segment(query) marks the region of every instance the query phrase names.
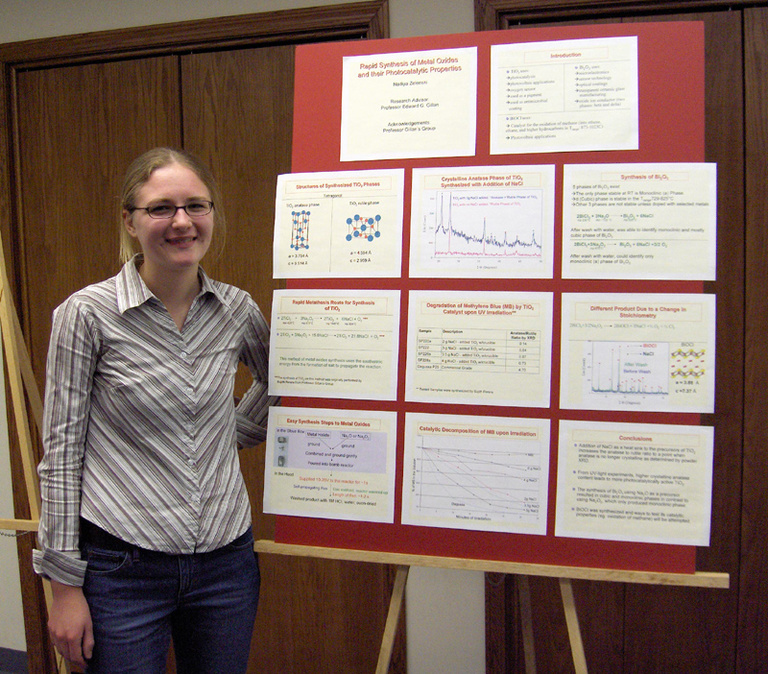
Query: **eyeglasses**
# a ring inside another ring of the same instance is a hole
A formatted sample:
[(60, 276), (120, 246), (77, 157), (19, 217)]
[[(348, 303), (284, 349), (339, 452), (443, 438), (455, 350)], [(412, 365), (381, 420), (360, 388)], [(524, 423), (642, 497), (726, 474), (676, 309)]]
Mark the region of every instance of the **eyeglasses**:
[(135, 207), (131, 208), (131, 212), (138, 210), (145, 210), (150, 217), (156, 219), (166, 219), (174, 217), (179, 209), (184, 210), (188, 216), (193, 217), (203, 216), (209, 214), (212, 210), (214, 206), (213, 201), (203, 200), (196, 200), (180, 206), (167, 203), (162, 203), (146, 207)]

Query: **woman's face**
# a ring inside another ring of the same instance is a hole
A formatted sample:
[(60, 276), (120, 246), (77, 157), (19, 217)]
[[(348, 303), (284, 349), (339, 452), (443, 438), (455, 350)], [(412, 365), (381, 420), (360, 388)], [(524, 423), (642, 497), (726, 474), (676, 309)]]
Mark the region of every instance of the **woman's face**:
[(204, 215), (190, 215), (182, 208), (177, 208), (174, 215), (158, 219), (150, 216), (146, 209), (165, 204), (175, 207), (186, 206), (204, 201), (210, 201), (210, 192), (194, 171), (184, 166), (175, 163), (152, 171), (149, 179), (138, 191), (135, 204), (137, 209), (130, 213), (124, 210), (123, 219), (127, 230), (139, 243), (144, 256), (144, 263), (151, 272), (178, 272), (190, 267), (196, 268), (210, 246), (214, 225), (213, 211)]

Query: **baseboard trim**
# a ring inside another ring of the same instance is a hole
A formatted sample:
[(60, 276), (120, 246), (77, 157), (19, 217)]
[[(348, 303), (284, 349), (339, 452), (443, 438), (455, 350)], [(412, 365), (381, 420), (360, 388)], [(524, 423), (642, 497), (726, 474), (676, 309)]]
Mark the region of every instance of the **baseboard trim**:
[(27, 663), (27, 653), (24, 651), (19, 651), (0, 647), (0, 671), (15, 674), (28, 674)]

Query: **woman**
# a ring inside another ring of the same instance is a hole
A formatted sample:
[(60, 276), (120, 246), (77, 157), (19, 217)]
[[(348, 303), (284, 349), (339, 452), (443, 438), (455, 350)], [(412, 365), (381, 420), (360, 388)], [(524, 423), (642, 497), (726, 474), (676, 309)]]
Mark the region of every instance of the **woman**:
[[(278, 400), (268, 397), (268, 327), (259, 309), (246, 292), (208, 278), (199, 265), (214, 239), (222, 240), (224, 222), (216, 183), (206, 167), (186, 152), (159, 147), (140, 156), (128, 169), (122, 191), (121, 254), (124, 264), (119, 275), (76, 292), (55, 310), (47, 367), (43, 438), (45, 453), (39, 469), (43, 502), (34, 569), (51, 580), (54, 595), (48, 626), (54, 645), (71, 663), (92, 672), (163, 672), (171, 637), (179, 672), (238, 672), (246, 669), (259, 591), (259, 569), (253, 550), (249, 500), (239, 467), (237, 445), (254, 445), (264, 439), (269, 406)], [(232, 392), (238, 361), (247, 365), (255, 379), (236, 408)]]

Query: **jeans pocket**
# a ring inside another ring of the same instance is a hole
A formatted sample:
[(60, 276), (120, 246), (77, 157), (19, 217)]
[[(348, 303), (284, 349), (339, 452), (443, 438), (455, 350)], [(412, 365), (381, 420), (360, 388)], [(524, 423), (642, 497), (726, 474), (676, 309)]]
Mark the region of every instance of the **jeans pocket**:
[(115, 551), (97, 548), (86, 545), (84, 548), (84, 553), (87, 564), (87, 572), (98, 575), (107, 575), (115, 573), (125, 566), (129, 559), (130, 553), (126, 551)]

